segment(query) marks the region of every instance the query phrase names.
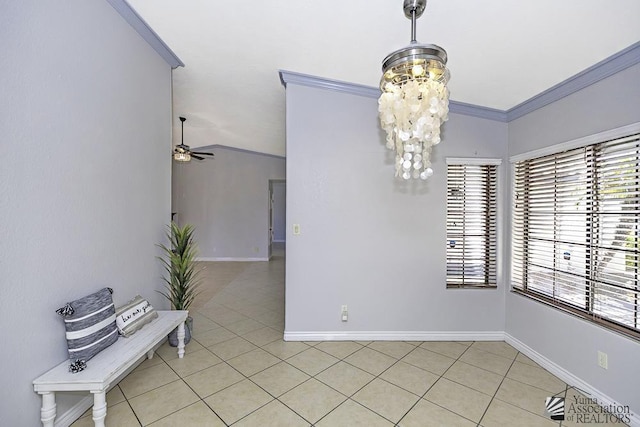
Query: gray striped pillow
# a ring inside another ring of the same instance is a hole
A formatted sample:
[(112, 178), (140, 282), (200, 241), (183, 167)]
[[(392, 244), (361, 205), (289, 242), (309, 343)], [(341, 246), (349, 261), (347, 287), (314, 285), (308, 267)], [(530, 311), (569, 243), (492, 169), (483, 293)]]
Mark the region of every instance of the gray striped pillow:
[(115, 318), (115, 309), (112, 298), (112, 289), (104, 288), (97, 292), (72, 302), (57, 311), (64, 318), (69, 356), (72, 362), (69, 371), (78, 372), (86, 367), (86, 362), (101, 351), (117, 341), (118, 336)]
[(116, 310), (116, 323), (120, 334), (125, 337), (128, 337), (132, 335), (146, 324), (158, 317), (157, 313), (150, 303), (144, 299), (139, 294), (136, 297)]

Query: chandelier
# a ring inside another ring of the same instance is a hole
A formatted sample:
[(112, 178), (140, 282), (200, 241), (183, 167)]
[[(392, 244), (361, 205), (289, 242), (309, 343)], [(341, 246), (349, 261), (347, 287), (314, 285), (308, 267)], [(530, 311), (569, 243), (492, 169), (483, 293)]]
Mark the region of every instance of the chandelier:
[(391, 53), (383, 60), (382, 67), (383, 75), (380, 82), (381, 95), (378, 102), (381, 127), (387, 132), (386, 147), (396, 151), (395, 169), (396, 176), (408, 180), (412, 178), (425, 180), (434, 174), (431, 165), (431, 148), (441, 142), (440, 129), (441, 124), (448, 119), (449, 92), (446, 86), (450, 76), (449, 71), (446, 67), (447, 57), (446, 51), (437, 45), (416, 43), (416, 20), (423, 14), (427, 0), (404, 0), (404, 15), (411, 20), (411, 44)]

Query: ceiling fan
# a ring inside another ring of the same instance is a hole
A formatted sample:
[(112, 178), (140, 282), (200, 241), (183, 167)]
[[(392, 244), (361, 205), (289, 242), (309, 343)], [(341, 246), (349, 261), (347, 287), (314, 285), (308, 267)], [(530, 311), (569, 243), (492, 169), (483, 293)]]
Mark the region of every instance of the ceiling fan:
[(175, 146), (173, 153), (173, 159), (180, 162), (189, 162), (192, 157), (198, 160), (203, 160), (206, 158), (202, 156), (214, 156), (214, 153), (205, 152), (201, 152), (191, 151), (190, 147), (184, 144), (184, 123), (187, 119), (184, 117), (179, 117), (181, 122), (182, 130), (182, 136), (181, 143)]

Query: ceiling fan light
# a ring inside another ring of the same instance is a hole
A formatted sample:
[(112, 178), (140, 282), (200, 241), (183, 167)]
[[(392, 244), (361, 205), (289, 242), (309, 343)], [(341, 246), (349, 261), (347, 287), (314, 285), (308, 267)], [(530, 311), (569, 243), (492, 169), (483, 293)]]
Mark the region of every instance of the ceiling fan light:
[[(181, 122), (181, 143), (175, 146), (172, 157), (175, 161), (180, 162), (191, 162), (192, 154), (188, 145), (184, 145), (184, 123), (187, 119), (184, 117), (178, 117)], [(202, 160), (202, 158), (198, 156), (194, 156), (197, 160)]]
[(190, 153), (186, 152), (174, 152), (173, 157), (175, 161), (182, 162), (188, 162), (191, 160), (191, 156)]

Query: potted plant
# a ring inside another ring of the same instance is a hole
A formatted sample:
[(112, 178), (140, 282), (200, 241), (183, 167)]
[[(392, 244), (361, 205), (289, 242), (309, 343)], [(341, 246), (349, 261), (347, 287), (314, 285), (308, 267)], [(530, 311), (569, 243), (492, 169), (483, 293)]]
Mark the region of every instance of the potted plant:
[[(167, 236), (170, 242), (170, 247), (161, 244), (157, 245), (164, 251), (166, 257), (160, 257), (167, 274), (164, 278), (166, 285), (164, 291), (158, 291), (169, 300), (173, 309), (178, 310), (187, 310), (197, 295), (197, 289), (200, 285), (199, 272), (196, 263), (197, 247), (193, 237), (194, 227), (188, 223), (182, 227), (173, 222), (168, 227)], [(189, 316), (185, 325), (185, 344), (191, 340), (191, 332), (193, 319)], [(169, 344), (177, 347), (177, 327), (169, 336)]]

